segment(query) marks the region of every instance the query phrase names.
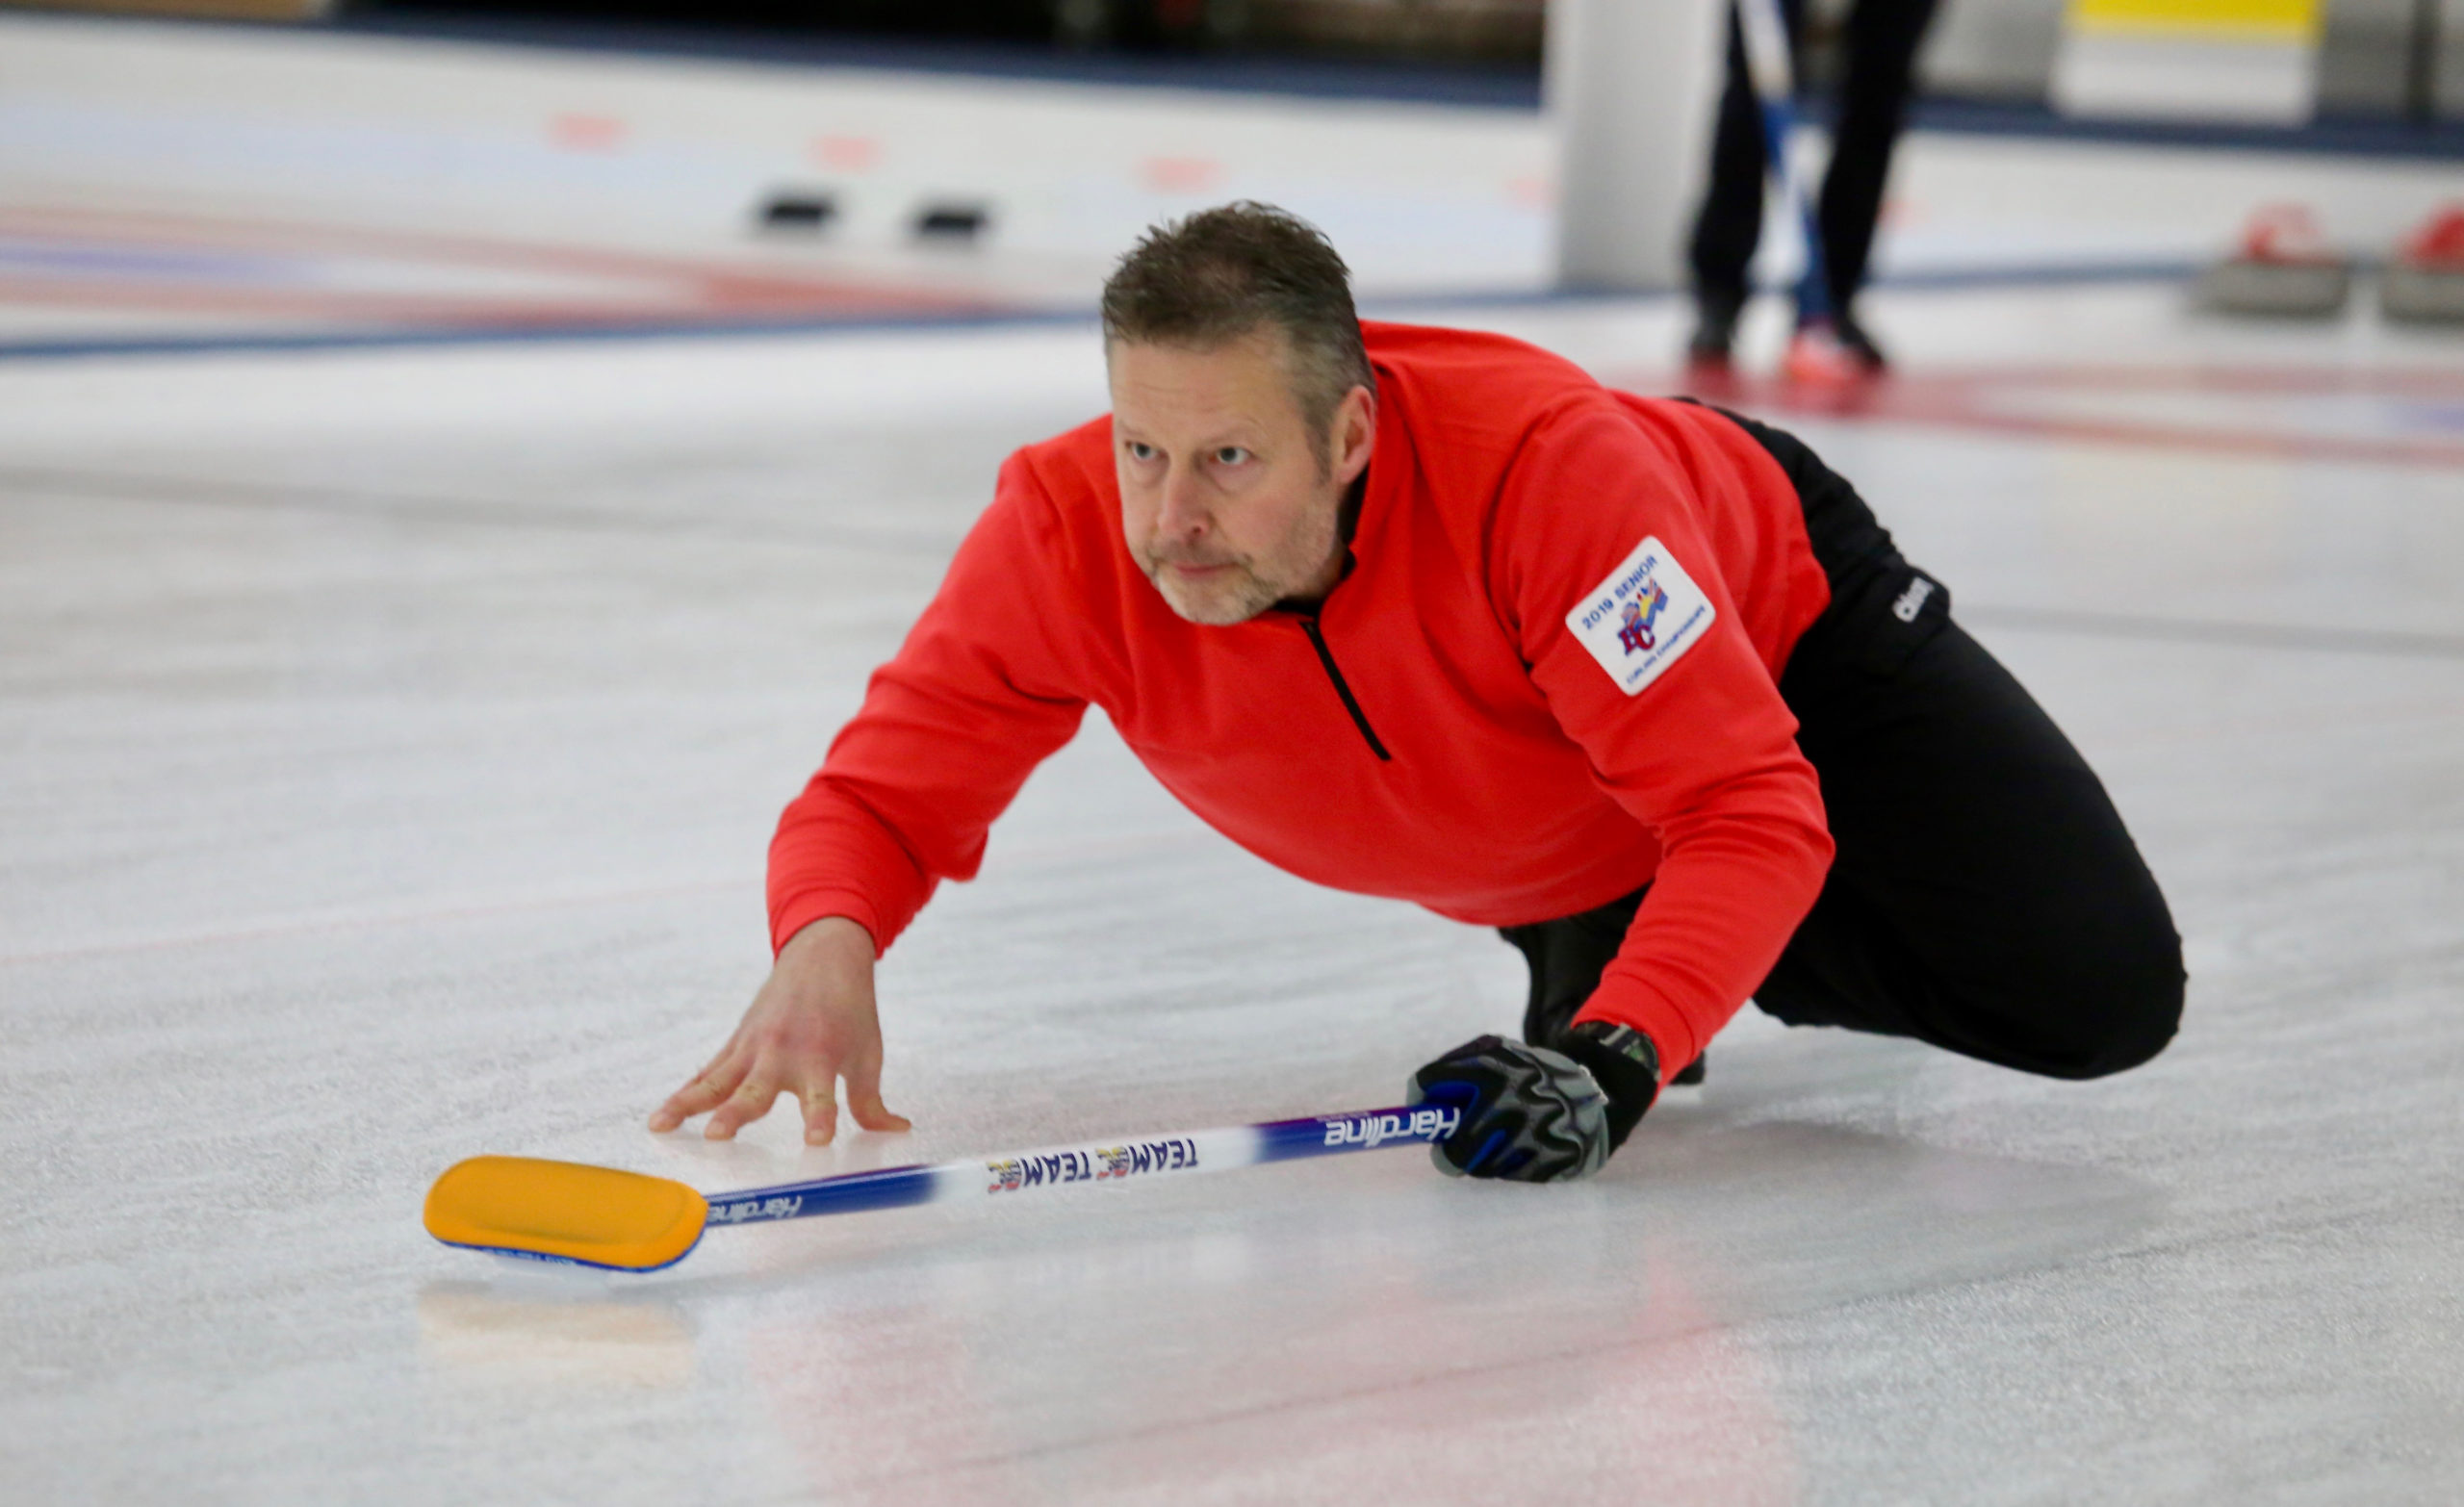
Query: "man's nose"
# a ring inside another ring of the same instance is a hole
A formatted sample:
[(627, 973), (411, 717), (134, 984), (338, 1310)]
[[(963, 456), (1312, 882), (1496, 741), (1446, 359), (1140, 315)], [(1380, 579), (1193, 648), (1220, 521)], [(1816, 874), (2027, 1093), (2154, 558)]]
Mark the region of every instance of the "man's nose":
[(1158, 531), (1168, 538), (1193, 541), (1202, 538), (1211, 530), (1211, 518), (1200, 492), (1200, 480), (1193, 467), (1175, 461), (1168, 471), (1162, 485)]

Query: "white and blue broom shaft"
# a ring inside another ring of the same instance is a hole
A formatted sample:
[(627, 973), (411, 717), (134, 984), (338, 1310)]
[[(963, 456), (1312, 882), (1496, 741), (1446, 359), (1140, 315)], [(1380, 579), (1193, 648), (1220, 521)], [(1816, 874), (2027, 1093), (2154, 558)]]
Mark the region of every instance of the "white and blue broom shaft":
[(1460, 1123), (1458, 1111), (1425, 1105), (1291, 1119), (1225, 1129), (1106, 1141), (932, 1164), (913, 1164), (707, 1196), (709, 1226), (788, 1219), (1020, 1193), (1041, 1188), (1136, 1180), (1190, 1172), (1211, 1171), (1444, 1139)]
[(1800, 222), (1807, 262), (1799, 292), (1801, 319), (1810, 322), (1832, 319), (1827, 273), (1810, 176), (1803, 152), (1796, 147), (1797, 120), (1792, 61), (1785, 18), (1779, 0), (1734, 0), (1750, 82), (1763, 120), (1766, 153), (1785, 199)]

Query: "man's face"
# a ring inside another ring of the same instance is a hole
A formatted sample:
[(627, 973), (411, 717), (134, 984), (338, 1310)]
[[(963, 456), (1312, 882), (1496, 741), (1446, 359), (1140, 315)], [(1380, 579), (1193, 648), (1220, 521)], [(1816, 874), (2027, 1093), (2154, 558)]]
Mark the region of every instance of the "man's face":
[(1283, 600), (1320, 600), (1341, 576), (1339, 516), (1344, 493), (1367, 466), (1375, 424), (1368, 390), (1355, 387), (1333, 416), (1329, 433), (1313, 433), (1292, 390), (1282, 331), (1266, 329), (1207, 349), (1117, 342), (1108, 349), (1116, 461), (1128, 548), (1173, 610), (1191, 623), (1220, 626), (1245, 622)]

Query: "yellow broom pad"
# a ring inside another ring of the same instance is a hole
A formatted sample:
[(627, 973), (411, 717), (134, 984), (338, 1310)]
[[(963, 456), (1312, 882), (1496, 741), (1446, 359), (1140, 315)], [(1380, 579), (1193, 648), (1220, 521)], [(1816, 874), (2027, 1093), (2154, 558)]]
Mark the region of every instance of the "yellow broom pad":
[(463, 1161), (442, 1174), (427, 1194), (424, 1213), (424, 1226), (438, 1240), (456, 1245), (638, 1271), (669, 1265), (691, 1250), (702, 1234), (708, 1207), (701, 1194), (678, 1182), (607, 1168), (548, 1160), (489, 1156)]

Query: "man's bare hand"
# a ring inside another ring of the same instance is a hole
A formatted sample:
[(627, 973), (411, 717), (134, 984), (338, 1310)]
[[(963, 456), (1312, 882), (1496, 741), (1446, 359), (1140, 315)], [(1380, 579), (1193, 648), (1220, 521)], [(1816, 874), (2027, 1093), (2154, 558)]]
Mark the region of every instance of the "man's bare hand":
[(764, 1115), (782, 1091), (795, 1095), (802, 1107), (808, 1145), (828, 1145), (836, 1130), (838, 1081), (846, 1082), (846, 1105), (858, 1126), (871, 1131), (906, 1131), (911, 1122), (887, 1110), (879, 1093), (883, 1053), (873, 981), (874, 949), (870, 934), (850, 919), (833, 917), (808, 925), (789, 940), (731, 1040), (702, 1072), (666, 1101), (648, 1120), (653, 1132), (672, 1132), (695, 1114), (712, 1111), (704, 1135), (709, 1139), (730, 1139), (744, 1125)]

